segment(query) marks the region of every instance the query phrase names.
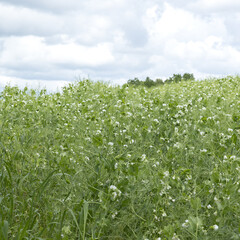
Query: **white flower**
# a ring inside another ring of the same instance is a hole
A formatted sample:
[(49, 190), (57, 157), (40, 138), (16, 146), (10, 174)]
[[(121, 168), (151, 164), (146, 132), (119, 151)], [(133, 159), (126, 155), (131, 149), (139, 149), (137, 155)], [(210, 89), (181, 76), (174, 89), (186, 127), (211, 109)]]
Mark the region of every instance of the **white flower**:
[(110, 189), (114, 191), (117, 190), (117, 187), (113, 185), (112, 186), (111, 184)]
[(112, 218), (114, 219), (118, 213), (117, 211), (112, 214)]
[(162, 214), (163, 217), (166, 217), (167, 215), (164, 211)]
[(217, 227), (219, 226), (215, 224), (214, 226), (213, 224), (213, 228), (216, 232), (217, 231), (219, 227)]
[(187, 228), (188, 226), (188, 224), (187, 223), (183, 223), (182, 226), (182, 227)]
[(176, 142), (173, 146), (173, 147), (180, 148), (181, 146), (182, 145), (178, 142)]
[(109, 146), (113, 146), (113, 142), (109, 142), (108, 144)]
[(175, 232), (172, 238), (172, 240), (180, 240), (176, 234)]
[(117, 196), (117, 194), (118, 193), (114, 192), (112, 193), (113, 197), (114, 201), (115, 200)]
[(189, 226), (189, 220), (188, 219), (186, 220), (185, 221), (182, 225), (182, 227), (186, 228), (187, 227)]
[(210, 209), (213, 207), (209, 204), (208, 206), (207, 204), (207, 208)]
[(168, 177), (169, 175), (169, 171), (166, 171), (163, 173), (165, 177)]
[(113, 185), (111, 185), (110, 188), (111, 191), (112, 189), (112, 199), (114, 200), (119, 196), (120, 197), (122, 193), (118, 188), (117, 190), (117, 187)]

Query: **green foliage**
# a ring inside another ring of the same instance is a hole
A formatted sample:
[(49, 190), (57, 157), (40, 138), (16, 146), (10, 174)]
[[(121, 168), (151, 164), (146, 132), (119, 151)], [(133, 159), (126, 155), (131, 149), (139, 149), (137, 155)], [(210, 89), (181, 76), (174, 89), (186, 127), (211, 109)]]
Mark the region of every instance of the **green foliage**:
[[(239, 239), (240, 165), (240, 110), (239, 99), (240, 81), (239, 77), (231, 77), (195, 82), (192, 75), (185, 74), (180, 78), (179, 73), (167, 80), (172, 84), (166, 84), (160, 79), (154, 81), (149, 78), (144, 82), (134, 78), (134, 84), (128, 83), (121, 87), (114, 87), (98, 82), (94, 83), (88, 80), (77, 82), (63, 88), (62, 93), (49, 94), (44, 90), (38, 91), (26, 88), (22, 90), (15, 87), (6, 87), (0, 97), (0, 239), (14, 239), (18, 240), (31, 239), (93, 239), (210, 239)], [(136, 89), (135, 83), (140, 84)], [(158, 85), (162, 87), (152, 87)]]
[(182, 81), (193, 81), (195, 80), (194, 75), (189, 73), (186, 73), (182, 75), (180, 74), (173, 74), (173, 76), (169, 78), (164, 81), (161, 79), (157, 78), (155, 81), (151, 79), (148, 77), (144, 80), (146, 81), (141, 81), (137, 78), (131, 79), (128, 80), (127, 85), (132, 86), (138, 87), (140, 86), (144, 86), (148, 88), (155, 87), (153, 86), (158, 86), (171, 83), (178, 83)]
[(162, 79), (158, 78), (157, 80), (156, 78), (156, 85), (163, 85), (164, 83)]
[(191, 80), (195, 80), (194, 75), (189, 73), (185, 73), (184, 75), (183, 73), (182, 80), (186, 81)]
[(150, 79), (148, 76), (144, 82), (144, 86), (148, 87), (149, 88), (155, 86), (155, 82), (151, 79)]
[(174, 74), (173, 77), (173, 81), (177, 83), (181, 81), (182, 79), (182, 78), (181, 74)]
[(138, 86), (142, 85), (142, 80), (141, 82), (138, 78), (134, 78), (132, 81), (130, 78), (130, 81), (129, 79), (127, 83), (130, 85)]

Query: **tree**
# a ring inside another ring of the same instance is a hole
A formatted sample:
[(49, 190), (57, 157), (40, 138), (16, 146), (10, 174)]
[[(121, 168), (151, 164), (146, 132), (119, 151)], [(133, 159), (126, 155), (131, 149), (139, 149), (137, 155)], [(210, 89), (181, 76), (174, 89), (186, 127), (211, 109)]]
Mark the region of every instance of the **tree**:
[(163, 85), (164, 83), (162, 79), (158, 78), (158, 80), (157, 78), (155, 82), (156, 84), (157, 85)]
[(168, 84), (173, 82), (173, 78), (171, 76), (170, 78), (166, 79), (164, 83), (167, 83)]
[(176, 83), (181, 81), (182, 79), (182, 78), (181, 74), (173, 74), (173, 78), (172, 76), (174, 82), (176, 82)]
[(148, 76), (144, 82), (144, 84), (146, 87), (150, 87), (155, 86), (155, 82), (151, 79), (150, 79)]
[(141, 85), (141, 81), (137, 78), (133, 78), (135, 79), (129, 79), (127, 83), (130, 85), (138, 86)]
[(184, 73), (183, 75), (183, 79), (184, 81), (193, 80), (194, 82), (195, 78), (194, 75), (189, 73)]

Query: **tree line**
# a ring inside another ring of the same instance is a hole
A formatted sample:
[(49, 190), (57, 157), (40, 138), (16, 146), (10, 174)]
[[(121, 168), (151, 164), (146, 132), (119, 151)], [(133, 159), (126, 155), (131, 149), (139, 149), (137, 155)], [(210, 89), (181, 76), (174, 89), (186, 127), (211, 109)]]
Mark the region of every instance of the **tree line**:
[(137, 86), (145, 86), (150, 88), (151, 87), (167, 84), (174, 83), (172, 82), (177, 83), (183, 81), (194, 81), (195, 79), (194, 75), (189, 73), (184, 73), (183, 75), (179, 74), (174, 74), (172, 75), (174, 76), (170, 77), (164, 81), (158, 77), (155, 81), (151, 79), (148, 77), (146, 77), (145, 81), (139, 80), (138, 78), (130, 79), (127, 82), (128, 85)]

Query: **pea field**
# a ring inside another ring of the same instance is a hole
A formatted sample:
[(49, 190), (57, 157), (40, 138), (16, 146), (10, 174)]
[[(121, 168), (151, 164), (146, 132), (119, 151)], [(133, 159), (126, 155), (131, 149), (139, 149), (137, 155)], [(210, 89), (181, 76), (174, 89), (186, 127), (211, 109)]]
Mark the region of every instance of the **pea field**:
[(45, 90), (38, 90), (6, 86), (0, 94), (0, 240), (23, 240), (126, 240), (130, 239), (143, 240), (198, 240), (202, 239), (221, 240), (240, 239), (240, 76), (230, 76), (224, 78), (166, 84), (152, 88), (127, 86), (114, 86), (100, 82), (95, 82), (88, 80), (78, 81), (63, 88), (61, 92), (49, 93)]

